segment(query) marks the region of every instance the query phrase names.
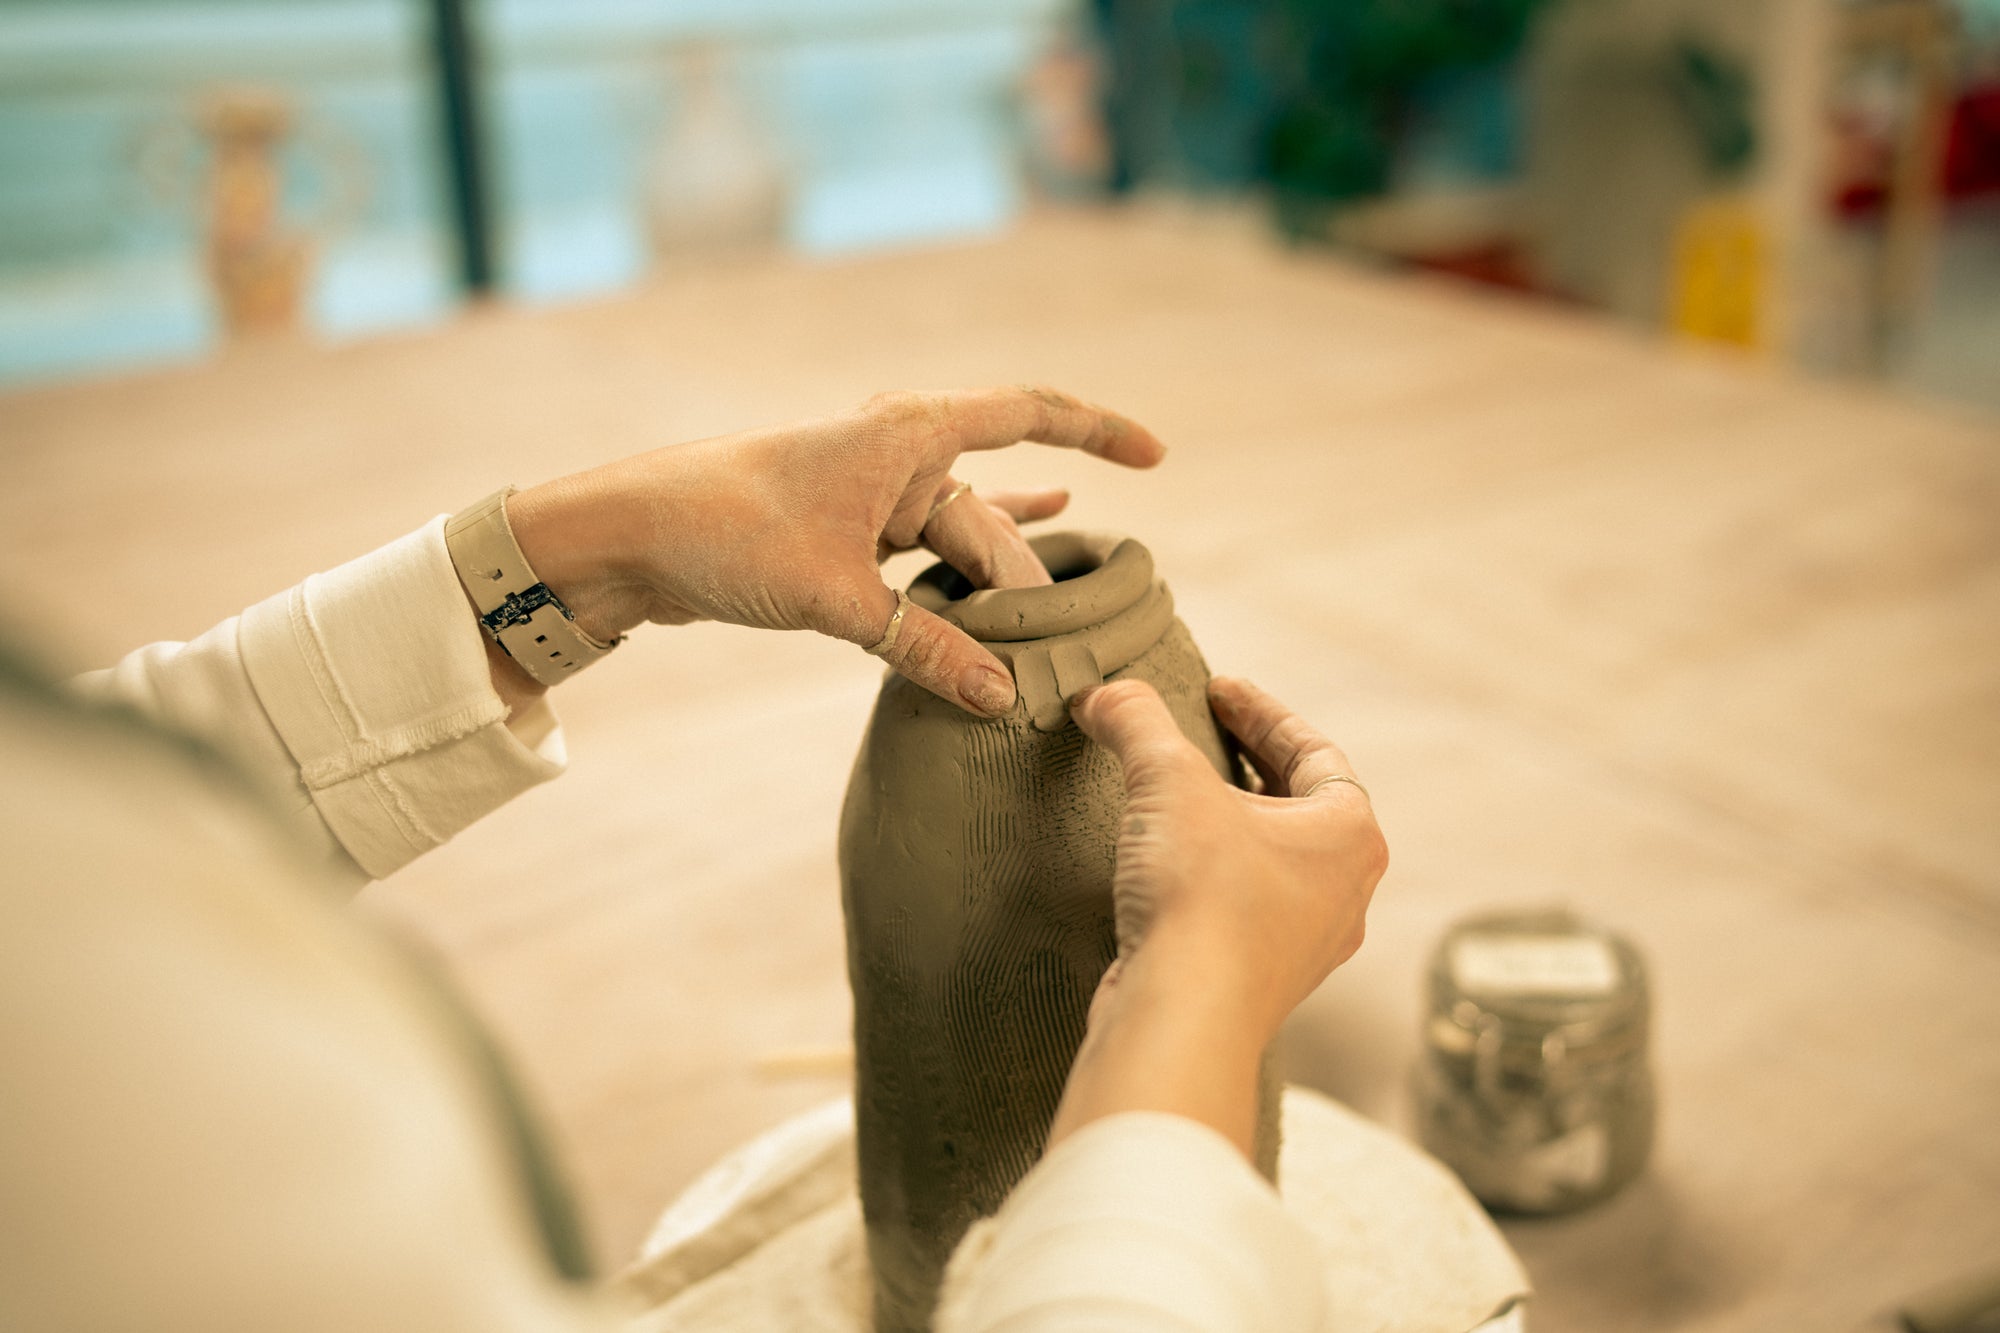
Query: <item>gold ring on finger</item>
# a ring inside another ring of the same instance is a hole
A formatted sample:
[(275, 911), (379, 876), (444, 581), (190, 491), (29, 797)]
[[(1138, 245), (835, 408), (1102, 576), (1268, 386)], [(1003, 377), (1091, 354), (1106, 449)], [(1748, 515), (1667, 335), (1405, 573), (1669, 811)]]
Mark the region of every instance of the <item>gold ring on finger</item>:
[(960, 482), (951, 491), (932, 506), (927, 515), (922, 528), (926, 530), (944, 509), (972, 489), (971, 482)]
[(1333, 774), (1317, 781), (1303, 793), (1300, 799), (1309, 799), (1323, 787), (1333, 783), (1346, 783), (1355, 787), (1372, 803), (1372, 799), (1366, 787), (1355, 777), (1345, 774)]

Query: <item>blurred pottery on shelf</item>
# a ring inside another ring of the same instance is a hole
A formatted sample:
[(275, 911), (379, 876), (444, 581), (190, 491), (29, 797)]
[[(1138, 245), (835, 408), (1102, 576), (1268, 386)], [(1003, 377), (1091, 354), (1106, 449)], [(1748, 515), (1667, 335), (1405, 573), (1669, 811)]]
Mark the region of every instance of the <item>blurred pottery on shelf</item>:
[[(140, 169), (156, 193), (169, 203), (197, 210), (202, 218), (204, 262), (220, 324), (231, 340), (292, 333), (302, 328), (312, 283), (318, 240), (359, 212), (368, 191), (359, 153), (342, 138), (302, 120), (293, 101), (278, 91), (246, 86), (217, 89), (203, 97), (189, 118), (154, 128), (140, 143)], [(296, 148), (304, 147), (321, 184), (304, 219), (288, 215), (287, 198)]]
[(769, 246), (777, 241), (783, 225), (786, 197), (784, 175), (736, 88), (722, 53), (710, 45), (698, 45), (674, 51), (669, 66), (680, 101), (654, 151), (645, 201), (647, 225), (656, 261), (670, 263), (683, 256)]

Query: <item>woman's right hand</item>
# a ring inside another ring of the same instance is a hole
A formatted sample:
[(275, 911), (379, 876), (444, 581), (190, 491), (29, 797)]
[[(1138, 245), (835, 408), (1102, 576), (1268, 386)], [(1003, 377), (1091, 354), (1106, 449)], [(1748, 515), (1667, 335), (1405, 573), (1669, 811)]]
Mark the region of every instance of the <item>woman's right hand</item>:
[(1264, 1048), (1292, 1009), (1362, 944), (1366, 908), (1387, 864), (1387, 849), (1366, 794), (1352, 781), (1347, 759), (1336, 746), (1270, 696), (1247, 682), (1218, 677), (1208, 691), (1217, 717), (1242, 743), (1262, 781), (1263, 793), (1245, 792), (1224, 782), (1179, 728), (1150, 685), (1116, 681), (1075, 701), (1071, 714), (1087, 735), (1113, 752), (1123, 771), (1128, 803), (1119, 836), (1114, 888), (1119, 953), (1093, 1002), (1089, 1028), (1050, 1136), (1052, 1144), (1089, 1121), (1124, 1110), (1163, 1109), (1209, 1123), (1249, 1151), (1255, 1122), (1256, 1069)]

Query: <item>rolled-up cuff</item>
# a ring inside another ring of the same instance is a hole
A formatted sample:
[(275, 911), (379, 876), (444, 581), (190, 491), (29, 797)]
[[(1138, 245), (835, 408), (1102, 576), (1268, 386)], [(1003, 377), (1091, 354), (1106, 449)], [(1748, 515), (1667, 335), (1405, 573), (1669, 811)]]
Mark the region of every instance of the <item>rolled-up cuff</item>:
[(1314, 1243), (1232, 1144), (1211, 1129), (1179, 1116), (1135, 1111), (1098, 1120), (1065, 1139), (1026, 1176), (997, 1215), (973, 1226), (952, 1258), (936, 1325), (944, 1333), (994, 1333), (1016, 1329), (1194, 1329), (1254, 1333), (1309, 1333), (1322, 1327), (1324, 1295)]
[(260, 701), (298, 766), (302, 783), (329, 830), (364, 872), (377, 879), (386, 876), (525, 790), (558, 775), (567, 763), (562, 734), (545, 699), (508, 719), (506, 707), (492, 687), (487, 655), (445, 546), (441, 516), (424, 528), (250, 608), (241, 618), (238, 647)]

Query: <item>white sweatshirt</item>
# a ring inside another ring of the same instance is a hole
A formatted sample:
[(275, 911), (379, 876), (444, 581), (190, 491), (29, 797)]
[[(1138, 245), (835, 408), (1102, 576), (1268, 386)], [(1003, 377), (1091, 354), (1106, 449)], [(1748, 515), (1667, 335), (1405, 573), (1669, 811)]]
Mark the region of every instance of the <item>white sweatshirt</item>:
[[(0, 680), (0, 819), (10, 866), (0, 892), (0, 1329), (544, 1331), (617, 1328), (623, 1315), (562, 1269), (572, 1241), (543, 1162), (474, 1028), (425, 971), (340, 908), (337, 892), (388, 874), (565, 766), (564, 738), (546, 701), (507, 718), (443, 543), (441, 521), (255, 606), (188, 643), (154, 644), (73, 683), (80, 693), (208, 740), (267, 794), (263, 800), (137, 725), (91, 720)], [(966, 1239), (947, 1296), (950, 1333), (1035, 1333), (1073, 1329), (1280, 1332), (1320, 1329), (1324, 1299), (1310, 1239), (1222, 1137), (1174, 1117), (1132, 1114), (1093, 1124), (1030, 1172), (1001, 1214)]]

